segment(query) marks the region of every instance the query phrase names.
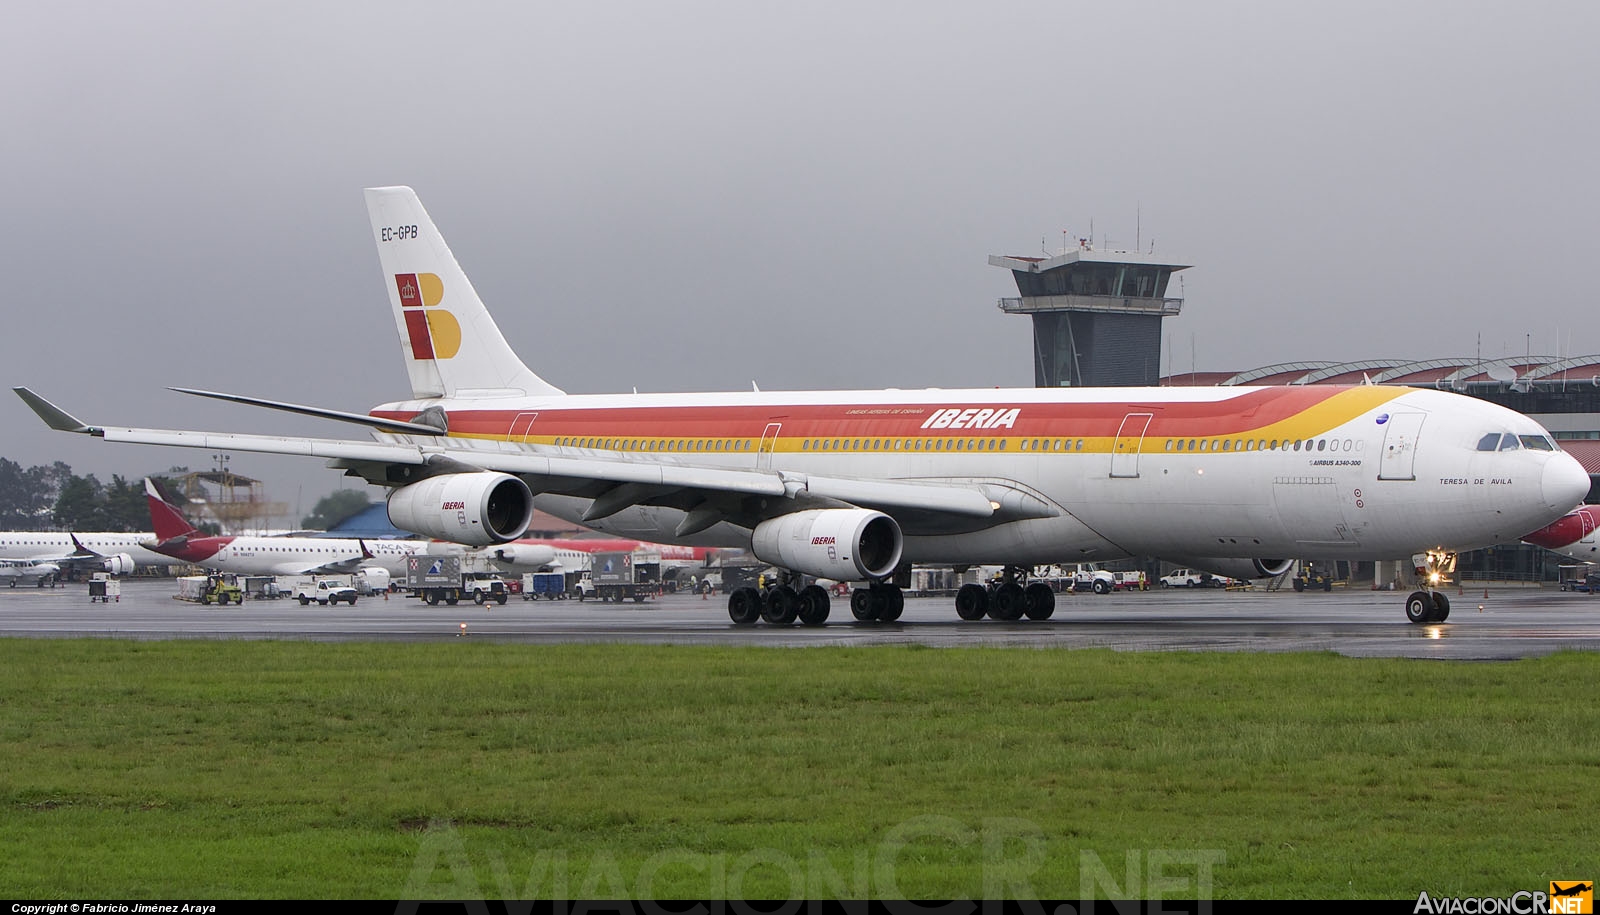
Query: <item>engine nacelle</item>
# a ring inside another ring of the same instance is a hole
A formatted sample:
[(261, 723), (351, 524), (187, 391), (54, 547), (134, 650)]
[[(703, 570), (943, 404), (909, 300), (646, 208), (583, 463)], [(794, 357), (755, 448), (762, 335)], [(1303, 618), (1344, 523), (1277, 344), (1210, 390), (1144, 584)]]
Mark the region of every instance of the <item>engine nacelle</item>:
[(537, 571), (553, 563), (555, 559), (555, 549), (546, 545), (513, 542), (488, 548), (484, 551), (492, 561), (506, 570), (518, 572)]
[(900, 561), (903, 545), (902, 532), (893, 518), (880, 512), (866, 509), (825, 509), (796, 512), (763, 522), (753, 530), (752, 551), (762, 561), (787, 569), (823, 578), (846, 581), (882, 578), (892, 573)]
[(1293, 566), (1293, 559), (1214, 558), (1161, 556), (1165, 560), (1231, 578), (1242, 580), (1268, 578), (1283, 574)]
[(473, 546), (484, 546), (511, 541), (521, 536), (532, 521), (533, 501), (529, 487), (517, 477), (502, 473), (486, 472), (440, 474), (397, 489), (387, 499), (388, 518), (398, 528), (442, 540)]
[(136, 565), (132, 555), (125, 553), (118, 553), (105, 556), (102, 562), (103, 570), (113, 575), (121, 575), (131, 573), (135, 570)]

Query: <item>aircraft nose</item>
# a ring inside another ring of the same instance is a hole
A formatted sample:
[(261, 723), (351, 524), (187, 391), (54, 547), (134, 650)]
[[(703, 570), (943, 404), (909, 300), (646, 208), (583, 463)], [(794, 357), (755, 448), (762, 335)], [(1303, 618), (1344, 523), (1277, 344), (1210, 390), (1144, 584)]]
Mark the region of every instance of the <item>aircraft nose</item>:
[(1547, 462), (1542, 475), (1541, 490), (1543, 497), (1552, 510), (1568, 511), (1580, 504), (1588, 494), (1591, 484), (1589, 476), (1577, 460), (1565, 452), (1553, 455)]

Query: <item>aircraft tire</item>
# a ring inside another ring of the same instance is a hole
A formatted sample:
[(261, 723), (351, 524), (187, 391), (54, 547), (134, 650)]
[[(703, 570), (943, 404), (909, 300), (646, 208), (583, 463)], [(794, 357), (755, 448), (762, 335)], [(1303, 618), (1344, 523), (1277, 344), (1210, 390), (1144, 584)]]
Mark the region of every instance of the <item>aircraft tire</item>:
[(1442, 592), (1435, 591), (1432, 595), (1433, 611), (1431, 617), (1431, 622), (1443, 622), (1447, 620), (1450, 612), (1450, 605), (1447, 596)]
[(988, 612), (991, 618), (1002, 621), (1013, 621), (1021, 619), (1024, 613), (1024, 595), (1022, 587), (1014, 582), (1009, 582), (1000, 586), (991, 597)]
[(892, 622), (899, 619), (904, 609), (904, 595), (902, 589), (896, 586), (887, 586), (879, 590), (882, 600), (877, 619), (882, 622)]
[(729, 615), (732, 622), (737, 625), (745, 626), (752, 625), (760, 618), (762, 606), (762, 600), (759, 592), (752, 588), (737, 588), (729, 596)]
[(801, 589), (798, 596), (798, 619), (805, 626), (821, 626), (827, 621), (830, 611), (830, 601), (827, 590), (814, 584)]
[(875, 600), (872, 591), (868, 588), (857, 588), (852, 591), (851, 600), (851, 606), (852, 614), (856, 620), (863, 622), (870, 622), (878, 619), (880, 609), (879, 602)]
[(1024, 590), (1024, 598), (1025, 614), (1030, 620), (1042, 621), (1051, 618), (1055, 609), (1055, 593), (1050, 586), (1042, 582), (1035, 582), (1028, 585)]
[(797, 593), (789, 586), (779, 586), (768, 589), (761, 614), (763, 619), (770, 624), (784, 626), (792, 625), (797, 616), (799, 607)]
[(1427, 591), (1415, 591), (1407, 598), (1405, 610), (1408, 621), (1414, 624), (1423, 624), (1432, 621), (1433, 609), (1433, 600)]
[(961, 586), (957, 593), (955, 600), (956, 612), (963, 621), (977, 621), (983, 619), (988, 611), (989, 597), (985, 588), (981, 585), (969, 583)]

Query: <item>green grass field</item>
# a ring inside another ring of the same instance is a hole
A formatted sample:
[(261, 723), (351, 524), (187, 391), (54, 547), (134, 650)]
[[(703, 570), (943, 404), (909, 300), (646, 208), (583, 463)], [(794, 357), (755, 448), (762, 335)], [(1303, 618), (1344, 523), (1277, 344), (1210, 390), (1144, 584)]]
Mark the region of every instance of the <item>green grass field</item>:
[(1255, 898), (1503, 894), (1595, 875), (1600, 774), (1600, 655), (1574, 653), (1510, 664), (1359, 660), (1327, 655), (1126, 653), (1014, 649), (529, 646), (458, 640), (424, 645), (221, 641), (0, 640), (0, 799), (0, 895), (15, 898), (441, 898), (1141, 896)]

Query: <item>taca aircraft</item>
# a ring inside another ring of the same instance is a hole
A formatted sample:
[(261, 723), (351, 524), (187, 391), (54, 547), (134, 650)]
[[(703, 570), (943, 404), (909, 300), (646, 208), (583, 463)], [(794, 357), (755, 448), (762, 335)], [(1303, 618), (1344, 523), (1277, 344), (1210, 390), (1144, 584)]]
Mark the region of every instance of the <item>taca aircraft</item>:
[(371, 223), (413, 395), (362, 414), (214, 392), (190, 392), (370, 426), (375, 440), (344, 440), (119, 427), (85, 423), (24, 387), (16, 390), (51, 427), (123, 442), (314, 456), (391, 490), (387, 511), (398, 528), (473, 546), (513, 541), (524, 532), (534, 508), (620, 536), (655, 541), (744, 548), (793, 576), (765, 593), (739, 588), (728, 597), (734, 623), (821, 624), (829, 615), (828, 593), (799, 576), (867, 583), (850, 598), (856, 619), (896, 620), (912, 563), (1005, 565), (1005, 583), (993, 593), (969, 584), (955, 598), (961, 618), (1046, 619), (1055, 605), (1050, 587), (1026, 579), (1032, 566), (1151, 555), (1237, 577), (1271, 575), (1297, 556), (1353, 560), (1416, 557), (1424, 583), (1405, 600), (1406, 616), (1418, 624), (1446, 619), (1449, 600), (1436, 586), (1461, 551), (1516, 539), (1570, 512), (1590, 489), (1588, 476), (1535, 422), (1511, 410), (1449, 392), (1374, 385), (1182, 388), (906, 390), (592, 395), (567, 395), (531, 371), (510, 348), (411, 188), (367, 189)]
[(385, 540), (364, 541), (333, 538), (207, 535), (194, 527), (173, 504), (167, 502), (153, 480), (144, 480), (155, 538), (141, 545), (163, 556), (216, 571), (227, 571), (239, 574), (282, 575), (322, 573), (352, 573), (367, 567), (379, 567), (393, 575), (405, 575), (407, 558), (425, 553), (428, 544), (419, 541)]

